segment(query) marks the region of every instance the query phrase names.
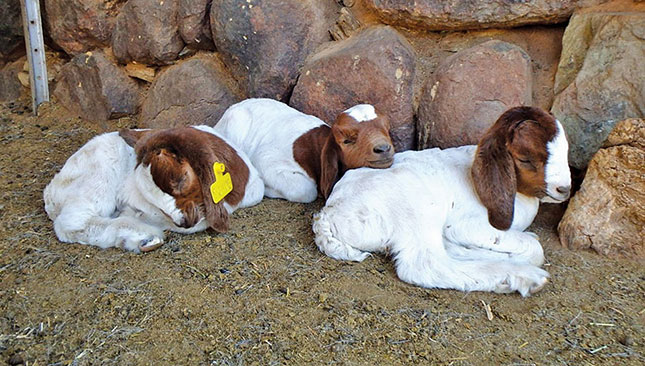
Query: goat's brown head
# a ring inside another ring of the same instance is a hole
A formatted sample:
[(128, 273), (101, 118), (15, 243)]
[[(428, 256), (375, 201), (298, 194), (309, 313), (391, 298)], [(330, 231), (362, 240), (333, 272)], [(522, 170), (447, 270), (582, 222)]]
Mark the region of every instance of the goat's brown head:
[[(165, 216), (172, 220), (176, 226), (190, 229), (205, 219), (214, 230), (221, 232), (228, 230), (228, 213), (224, 205), (224, 201), (234, 206), (242, 200), (249, 173), (248, 167), (231, 146), (213, 134), (189, 127), (181, 127), (161, 130), (122, 130), (118, 133), (128, 144), (134, 148), (137, 156), (137, 184), (148, 185), (139, 190), (146, 200), (160, 209)], [(224, 164), (233, 181), (233, 190), (223, 200), (216, 203), (211, 199), (210, 186), (214, 181), (213, 162), (220, 162)], [(152, 182), (159, 190), (151, 189)]]
[(496, 229), (507, 230), (512, 225), (515, 196), (516, 192), (548, 202), (561, 202), (569, 198), (571, 180), (567, 157), (568, 145), (562, 125), (550, 114), (538, 108), (524, 106), (511, 108), (501, 115), (495, 123), (484, 135), (480, 141), (472, 168), (472, 175), (476, 191), (481, 201), (488, 210), (489, 221)]
[(390, 123), (388, 118), (384, 115), (379, 113), (371, 104), (360, 104), (349, 109), (340, 114), (332, 126), (329, 141), (323, 149), (321, 156), (321, 185), (320, 189), (326, 199), (330, 193), (333, 186), (345, 170), (362, 167), (381, 168), (387, 168), (391, 166), (393, 161), (394, 148), (389, 133)]

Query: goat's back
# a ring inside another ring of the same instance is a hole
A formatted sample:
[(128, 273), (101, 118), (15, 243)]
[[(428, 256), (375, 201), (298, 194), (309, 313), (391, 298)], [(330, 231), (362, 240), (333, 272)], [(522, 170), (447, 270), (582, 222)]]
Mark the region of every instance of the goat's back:
[(229, 107), (220, 120), (214, 127), (215, 131), (228, 139), (240, 148), (253, 159), (258, 154), (263, 154), (269, 151), (277, 151), (284, 152), (287, 156), (291, 156), (293, 142), (304, 133), (325, 123), (321, 120), (313, 116), (305, 114), (281, 102), (275, 100), (262, 98), (256, 98), (242, 101)]
[(64, 206), (72, 203), (76, 206), (96, 211), (91, 214), (109, 216), (114, 206), (97, 204), (97, 202), (108, 202), (113, 203), (116, 199), (119, 190), (126, 178), (132, 171), (136, 163), (136, 156), (133, 148), (128, 145), (115, 131), (94, 137), (72, 155), (44, 190), (45, 209), (51, 219), (55, 220)]

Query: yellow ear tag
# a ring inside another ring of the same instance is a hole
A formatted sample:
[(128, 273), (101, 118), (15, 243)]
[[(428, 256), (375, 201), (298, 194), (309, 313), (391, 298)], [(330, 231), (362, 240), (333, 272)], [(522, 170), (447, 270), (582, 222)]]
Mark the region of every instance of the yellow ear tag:
[(215, 178), (215, 182), (210, 186), (210, 192), (214, 203), (218, 203), (224, 198), (233, 190), (233, 186), (231, 177), (229, 173), (224, 174), (225, 169), (225, 165), (223, 163), (215, 162), (213, 165), (213, 169)]

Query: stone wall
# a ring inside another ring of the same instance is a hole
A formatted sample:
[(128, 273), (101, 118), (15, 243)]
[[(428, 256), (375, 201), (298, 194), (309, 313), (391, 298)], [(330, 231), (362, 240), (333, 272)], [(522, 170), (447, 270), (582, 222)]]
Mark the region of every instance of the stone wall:
[[(644, 117), (645, 105), (645, 3), (628, 0), (449, 1), (429, 0), (204, 0), (42, 0), (48, 45), (68, 62), (52, 80), (55, 99), (82, 118), (99, 121), (128, 114), (137, 117), (141, 127), (159, 127), (189, 124), (215, 124), (227, 106), (249, 97), (275, 98), (331, 123), (339, 112), (357, 103), (371, 103), (389, 115), (392, 125), (391, 133), (397, 150), (473, 144), (507, 107), (528, 103), (551, 111), (564, 125), (571, 141), (571, 165), (583, 170), (618, 120)], [(23, 62), (16, 61), (15, 50), (21, 47), (14, 6), (0, 6), (0, 21), (7, 29), (0, 38), (0, 102), (18, 98), (25, 87), (15, 81)]]

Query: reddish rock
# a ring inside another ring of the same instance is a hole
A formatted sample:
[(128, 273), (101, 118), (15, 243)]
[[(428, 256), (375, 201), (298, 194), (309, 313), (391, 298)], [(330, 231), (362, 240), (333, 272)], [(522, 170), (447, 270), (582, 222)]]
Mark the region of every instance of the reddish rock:
[(565, 0), (561, 1), (547, 0), (520, 1), (482, 0), (481, 1), (463, 0), (446, 1), (442, 0), (365, 0), (365, 5), (368, 10), (374, 12), (383, 23), (426, 30), (466, 30), (488, 28), (507, 28), (535, 24), (552, 24), (565, 22), (577, 8), (606, 2), (608, 0)]
[(570, 145), (569, 157), (571, 165), (579, 169), (584, 169), (591, 158), (607, 137), (616, 122), (628, 118), (642, 118), (645, 110), (645, 40), (645, 3), (634, 3), (630, 1), (618, 1), (602, 6), (586, 9), (574, 15), (566, 29), (563, 40), (563, 48), (555, 82), (555, 98), (552, 111), (561, 122), (568, 134)]
[(190, 47), (198, 49), (213, 50), (215, 49), (211, 34), (210, 19), (210, 8), (212, 0), (179, 0), (178, 21), (179, 19), (179, 33), (186, 44)]
[(589, 164), (588, 169), (580, 190), (573, 197), (558, 228), (560, 239), (563, 245), (571, 249), (585, 249), (590, 248), (601, 254), (609, 256), (623, 256), (645, 259), (645, 183), (645, 119), (629, 119), (617, 124), (604, 145), (593, 157)]
[(218, 50), (222, 53), (224, 61), (232, 70), (247, 95), (254, 97), (267, 97), (285, 101), (292, 89), (305, 59), (321, 43), (330, 39), (328, 29), (336, 19), (337, 3), (332, 0), (287, 0), (281, 1), (257, 0), (241, 2), (237, 0), (223, 0), (212, 3), (210, 15), (213, 39)]
[(14, 52), (18, 52), (24, 55), (23, 28), (21, 18), (20, 0), (4, 0), (0, 2), (0, 62), (9, 58)]
[(447, 59), (440, 65), (426, 84), (420, 100), (418, 112), (418, 148), (437, 147), (445, 148), (464, 145), (477, 144), (482, 135), (497, 119), (504, 111), (513, 106), (532, 104), (532, 87), (531, 60), (525, 51), (512, 44), (496, 40), (491, 41), (460, 51)]
[(75, 56), (71, 61), (62, 67), (59, 74), (60, 78), (53, 93), (63, 106), (86, 120), (102, 121), (136, 113), (139, 102), (139, 89), (135, 81), (131, 78), (101, 51), (95, 51)]
[(19, 99), (23, 91), (23, 87), (17, 76), (21, 71), (23, 69), (24, 59), (20, 59), (6, 65), (0, 69), (0, 102), (10, 102)]
[(118, 11), (126, 0), (44, 0), (49, 34), (54, 42), (68, 54), (75, 55), (97, 48), (101, 48), (110, 45)]
[(322, 50), (309, 58), (303, 69), (290, 101), (290, 105), (299, 110), (316, 116), (329, 123), (333, 122), (338, 114), (351, 106), (362, 103), (371, 103), (382, 112), (387, 114), (391, 122), (391, 134), (395, 148), (399, 151), (415, 148), (414, 131), (413, 82), (415, 75), (415, 55), (409, 43), (393, 28), (386, 26), (378, 26), (368, 28), (348, 39), (331, 43)]
[(166, 65), (176, 60), (179, 53), (184, 47), (184, 43), (179, 33), (178, 26), (178, 13), (179, 5), (177, 1), (169, 0), (163, 1), (129, 0), (121, 10), (117, 18), (112, 40), (114, 56), (122, 63), (133, 61), (148, 64)]
[(142, 106), (141, 121), (143, 126), (154, 128), (161, 128), (202, 124), (213, 125), (218, 121), (225, 110), (232, 104), (240, 100), (232, 79), (228, 74), (225, 65), (214, 55), (200, 55), (167, 68), (153, 83)]

